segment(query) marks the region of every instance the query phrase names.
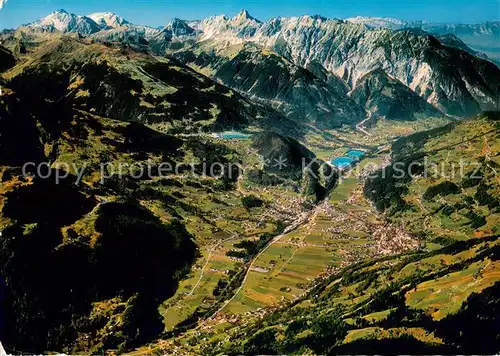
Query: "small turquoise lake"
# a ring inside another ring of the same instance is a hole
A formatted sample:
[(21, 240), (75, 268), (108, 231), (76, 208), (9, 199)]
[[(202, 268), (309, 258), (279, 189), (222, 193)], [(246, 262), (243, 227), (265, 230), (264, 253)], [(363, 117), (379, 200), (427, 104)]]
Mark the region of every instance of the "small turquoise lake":
[(245, 134), (238, 132), (225, 132), (220, 134), (221, 138), (226, 139), (246, 139), (250, 137), (250, 135)]
[(342, 169), (351, 165), (354, 161), (354, 159), (349, 157), (337, 157), (331, 161), (331, 163), (340, 169)]
[(348, 152), (344, 155), (345, 156), (334, 158), (336, 159), (331, 160), (331, 164), (335, 166), (339, 169), (343, 169), (352, 165), (353, 163), (358, 161), (362, 159), (366, 154), (364, 151), (356, 150), (352, 150)]
[(366, 153), (362, 151), (356, 150), (352, 150), (348, 152), (347, 151), (346, 156), (349, 157), (356, 158), (360, 158), (364, 157)]

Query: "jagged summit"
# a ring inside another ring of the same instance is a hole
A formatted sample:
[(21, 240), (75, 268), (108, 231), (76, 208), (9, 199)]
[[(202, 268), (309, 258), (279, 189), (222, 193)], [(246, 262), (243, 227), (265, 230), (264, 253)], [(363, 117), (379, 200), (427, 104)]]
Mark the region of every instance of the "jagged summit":
[(203, 33), (203, 37), (206, 39), (222, 35), (223, 37), (218, 38), (225, 38), (230, 41), (241, 41), (241, 39), (247, 39), (252, 37), (263, 24), (263, 23), (251, 16), (247, 11), (243, 9), (237, 14), (234, 17), (230, 18), (225, 15), (220, 15), (207, 18), (202, 21), (199, 28)]
[(350, 23), (366, 25), (366, 26), (374, 28), (382, 28), (399, 29), (406, 26), (406, 22), (398, 19), (392, 18), (371, 17), (357, 16), (358, 17), (347, 18), (346, 21)]
[(130, 24), (128, 21), (112, 12), (100, 12), (96, 13), (93, 13), (86, 16), (88, 17), (95, 21), (99, 26), (104, 27), (109, 27), (113, 28), (118, 27), (125, 25)]
[(328, 18), (318, 14), (312, 14), (314, 15), (309, 15), (309, 17), (315, 20), (319, 20), (324, 21), (328, 20)]
[(188, 25), (187, 22), (176, 17), (174, 17), (165, 27), (161, 29), (162, 34), (163, 33), (168, 33), (176, 37), (189, 36), (195, 35), (197, 32), (197, 30)]
[(184, 36), (193, 34), (197, 31), (196, 30), (189, 26), (185, 21), (178, 18), (173, 18), (165, 28), (164, 30), (170, 31), (173, 35), (178, 36)]
[(97, 32), (101, 29), (97, 23), (89, 17), (72, 14), (63, 9), (60, 9), (53, 12), (52, 13), (36, 22), (27, 26), (34, 29), (51, 32), (55, 31), (66, 32), (76, 32), (85, 35), (91, 34)]
[(251, 16), (247, 10), (245, 9), (241, 9), (239, 13), (233, 17), (233, 20), (240, 21), (248, 21), (246, 20), (254, 21), (258, 23), (261, 23), (261, 21)]

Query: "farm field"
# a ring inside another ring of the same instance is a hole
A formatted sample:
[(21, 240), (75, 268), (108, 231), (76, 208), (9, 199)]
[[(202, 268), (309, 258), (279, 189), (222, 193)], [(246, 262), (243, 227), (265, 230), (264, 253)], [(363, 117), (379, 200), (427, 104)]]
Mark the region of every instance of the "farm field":
[[(352, 176), (341, 180), (336, 188), (332, 190), (326, 202), (316, 209), (308, 221), (296, 230), (285, 235), (267, 249), (255, 260), (244, 284), (227, 305), (223, 304), (220, 314), (242, 314), (294, 300), (308, 291), (315, 283), (343, 267), (360, 259), (377, 255), (378, 251), (377, 243), (370, 237), (373, 229), (383, 230), (383, 222), (371, 209), (370, 204), (362, 197), (360, 175), (362, 169), (352, 171)], [(241, 178), (236, 192), (215, 198), (196, 187), (185, 189), (169, 188), (184, 196), (183, 201), (198, 207), (201, 215), (178, 211), (188, 221), (187, 228), (196, 237), (200, 247), (200, 257), (186, 278), (182, 280), (175, 295), (163, 303), (160, 309), (167, 330), (171, 330), (194, 314), (211, 310), (220, 305), (221, 297), (213, 294), (221, 280), (228, 281), (247, 267), (244, 260), (227, 256), (228, 252), (235, 249), (235, 245), (248, 240), (254, 240), (267, 233), (272, 233), (277, 229), (276, 221), (291, 222), (304, 208), (300, 206), (306, 201), (295, 193), (284, 187), (261, 187)], [(226, 145), (245, 158), (243, 165), (246, 169), (258, 167), (262, 164), (251, 145), (251, 140), (224, 140)], [(252, 194), (269, 203), (265, 207), (248, 210), (239, 206), (241, 197)], [(375, 165), (381, 163), (383, 158), (376, 156), (367, 158), (368, 163)], [(363, 159), (359, 165), (366, 168), (367, 164)], [(348, 152), (350, 148), (342, 148), (342, 154)]]
[[(444, 161), (445, 167), (465, 157), (480, 162), (480, 177), (476, 179), (467, 174), (454, 179), (446, 178), (455, 185), (445, 184), (443, 178), (418, 175), (402, 182), (400, 186), (409, 187), (400, 193), (405, 207), (390, 205), (384, 209), (377, 209), (378, 201), (369, 200), (364, 182), (366, 175), (362, 170), (344, 180), (314, 211), (307, 222), (282, 237), (258, 257), (246, 282), (237, 295), (216, 318), (205, 323), (190, 336), (186, 334), (187, 350), (204, 353), (210, 349), (212, 353), (240, 350), (254, 344), (254, 335), (272, 335), (270, 343), (262, 341), (278, 353), (284, 350), (275, 340), (286, 340), (303, 345), (328, 330), (342, 331), (342, 342), (333, 346), (332, 353), (355, 354), (369, 345), (381, 353), (411, 345), (421, 353), (440, 354), (455, 350), (473, 350), (478, 340), (494, 337), (500, 278), (498, 220), (498, 153), (497, 124), (493, 120), (479, 119), (472, 123), (466, 122), (426, 134), (405, 139), (393, 145), (391, 156), (404, 160), (424, 152), (432, 162)], [(370, 161), (386, 166), (386, 155), (382, 154), (362, 160), (360, 166), (365, 169)], [(196, 342), (201, 337), (214, 341), (207, 347), (198, 347)], [(386, 187), (392, 184), (390, 175), (384, 181)], [(334, 329), (325, 329), (325, 323), (330, 323)], [(383, 198), (387, 191), (382, 190), (379, 196)], [(368, 177), (377, 181), (378, 175)], [(484, 345), (485, 350), (495, 345)], [(402, 226), (410, 226), (409, 232)]]
[[(159, 309), (164, 321), (166, 332), (173, 329), (196, 313), (203, 313), (213, 309), (222, 298), (214, 292), (221, 281), (230, 281), (244, 270), (245, 262), (241, 259), (227, 256), (228, 251), (233, 250), (235, 244), (248, 240), (254, 240), (263, 235), (275, 233), (281, 224), (289, 224), (305, 208), (300, 205), (306, 201), (299, 194), (285, 187), (259, 187), (242, 179), (238, 181), (237, 190), (223, 193), (209, 192), (202, 186), (167, 187), (169, 193), (181, 196), (183, 204), (175, 211), (186, 220), (186, 228), (196, 238), (200, 255), (190, 272), (180, 283), (175, 295), (164, 302)], [(250, 146), (251, 141), (235, 139), (223, 141), (226, 145), (240, 154), (245, 156), (244, 167), (257, 167), (262, 164)], [(248, 195), (257, 197), (265, 203), (262, 207), (245, 208), (242, 204), (242, 198)], [(241, 308), (241, 312), (258, 309), (261, 305), (250, 300)], [(196, 206), (196, 211), (191, 211), (190, 206)]]
[[(339, 184), (330, 194), (326, 201), (317, 208), (309, 221), (294, 231), (285, 235), (281, 239), (259, 256), (248, 276), (248, 280), (236, 296), (222, 311), (226, 313), (245, 313), (253, 310), (295, 300), (306, 293), (313, 286), (336, 271), (362, 259), (390, 253), (382, 249), (385, 239), (389, 236), (391, 229), (384, 225), (382, 217), (377, 214), (361, 193), (362, 185), (359, 177), (355, 176), (341, 180)], [(410, 238), (407, 243), (397, 247), (402, 251), (413, 245)], [(372, 163), (381, 162), (381, 158), (373, 158)]]

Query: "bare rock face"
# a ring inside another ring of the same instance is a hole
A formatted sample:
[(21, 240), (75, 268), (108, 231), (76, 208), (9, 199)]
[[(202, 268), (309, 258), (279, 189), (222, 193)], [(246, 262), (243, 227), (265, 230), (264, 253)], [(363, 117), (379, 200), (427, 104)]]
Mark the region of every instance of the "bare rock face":
[(264, 25), (260, 33), (256, 35), (256, 41), (270, 47), (303, 67), (312, 61), (319, 62), (328, 70), (341, 76), (351, 87), (355, 87), (357, 82), (361, 77), (379, 67), (391, 77), (398, 80), (438, 109), (450, 115), (461, 116), (468, 116), (482, 110), (489, 110), (495, 107), (495, 98), (499, 89), (500, 71), (494, 64), (480, 59), (458, 49), (444, 46), (432, 36), (408, 30), (393, 31), (385, 29), (370, 30), (363, 26), (343, 23), (337, 21), (318, 18), (305, 17), (294, 19), (280, 20), (280, 24), (274, 23), (272, 33)]
[[(264, 23), (254, 18), (245, 9), (232, 18), (222, 15), (189, 22), (175, 19), (162, 29), (135, 25), (112, 13), (101, 13), (81, 17), (60, 10), (27, 27), (32, 30), (74, 32), (99, 41), (123, 42), (160, 55), (170, 54), (189, 49), (194, 57), (202, 55), (201, 65), (211, 76), (243, 94), (280, 109), (283, 113), (317, 123), (320, 129), (361, 121), (365, 116), (361, 107), (349, 98), (359, 86), (359, 82), (368, 74), (379, 68), (388, 77), (407, 88), (405, 95), (413, 97), (412, 92), (437, 110), (417, 109), (424, 114), (441, 112), (446, 115), (460, 117), (475, 115), (481, 111), (498, 109), (497, 97), (500, 91), (500, 68), (460, 41), (465, 38), (483, 36), (496, 36), (499, 24), (440, 26), (423, 23), (408, 23), (393, 19), (355, 18), (346, 20), (328, 19), (320, 15), (270, 19)], [(416, 116), (403, 110), (395, 116), (411, 120)], [(265, 79), (262, 73), (268, 73), (272, 80)], [(398, 92), (405, 92), (398, 83)], [(435, 32), (439, 39), (428, 33)], [(199, 60), (191, 58), (199, 66)]]
[(353, 125), (362, 120), (366, 115), (364, 109), (348, 96), (348, 87), (344, 81), (333, 74), (321, 69), (311, 66), (312, 71), (297, 65), (275, 52), (270, 51), (251, 43), (247, 43), (237, 50), (237, 54), (231, 57), (202, 52), (197, 55), (193, 53), (193, 48), (186, 52), (177, 53), (176, 56), (183, 62), (194, 65), (212, 72), (213, 78), (255, 100), (271, 106), (300, 123), (310, 123), (319, 128), (335, 128), (344, 125)]
[(335, 74), (344, 80), (351, 89), (355, 88), (362, 77), (378, 68), (382, 69), (388, 76), (400, 82), (437, 109), (448, 115), (463, 117), (473, 115), (483, 110), (495, 110), (500, 82), (500, 70), (492, 63), (477, 57), (460, 42), (446, 40), (445, 46), (436, 38), (420, 29), (409, 29), (401, 24), (401, 29), (374, 28), (362, 23), (328, 19), (320, 16), (307, 16), (287, 18), (274, 18), (262, 24), (254, 20), (238, 21), (221, 16), (203, 20), (201, 28), (203, 32), (202, 39), (212, 39), (214, 50), (244, 42), (252, 42), (271, 50), (298, 66), (307, 68), (313, 63), (321, 66), (329, 73)]
[(240, 41), (252, 38), (263, 24), (254, 18), (245, 10), (241, 10), (237, 15), (231, 18), (224, 15), (210, 17), (202, 21), (199, 28), (203, 31), (202, 39), (208, 39), (216, 37), (218, 40), (222, 39), (226, 39), (234, 41)]
[[(416, 21), (410, 22), (389, 18), (365, 17), (358, 16), (353, 18), (346, 19), (347, 22), (355, 24), (361, 24), (371, 29), (384, 28), (395, 30), (406, 28), (420, 29), (426, 32), (434, 35), (444, 44), (463, 49), (467, 51), (469, 50), (475, 54), (479, 52), (480, 56), (489, 58), (498, 64), (500, 59), (500, 54), (497, 43), (500, 36), (500, 21), (493, 21), (477, 24), (456, 24), (434, 23), (423, 21)], [(468, 50), (466, 50), (461, 42), (465, 43)]]
[(421, 97), (397, 80), (390, 78), (382, 69), (377, 69), (362, 77), (358, 82), (351, 96), (357, 103), (365, 107), (366, 110), (371, 112), (373, 118), (383, 117), (390, 120), (415, 120), (422, 117), (439, 116), (443, 115), (440, 111), (428, 103)]

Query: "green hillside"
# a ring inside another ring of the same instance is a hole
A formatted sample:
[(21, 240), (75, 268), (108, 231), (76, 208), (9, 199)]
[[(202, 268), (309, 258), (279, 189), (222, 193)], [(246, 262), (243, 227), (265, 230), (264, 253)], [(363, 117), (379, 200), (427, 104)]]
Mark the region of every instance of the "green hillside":
[[(264, 240), (276, 235), (293, 219), (295, 210), (283, 209), (280, 205), (307, 199), (287, 181), (265, 189), (247, 179), (239, 179), (244, 169), (260, 172), (263, 158), (252, 145), (252, 139), (227, 141), (212, 137), (208, 131), (242, 127), (261, 132), (279, 122), (281, 130), (287, 131), (287, 120), (184, 67), (145, 54), (123, 51), (70, 38), (50, 39), (18, 59), (17, 64), (2, 74), (4, 82), (0, 99), (0, 227), (2, 234), (0, 249), (0, 272), (6, 289), (3, 322), (11, 327), (1, 337), (8, 349), (42, 353), (51, 350), (73, 352), (101, 352), (105, 350), (129, 350), (158, 338), (164, 330), (208, 315), (221, 306), (241, 280), (244, 264), (223, 254), (209, 270), (200, 272), (210, 279), (198, 279), (203, 259), (218, 244), (228, 251), (233, 244), (263, 236)], [(216, 295), (212, 294), (223, 275), (231, 287)], [(146, 100), (160, 100), (165, 106), (148, 105)], [(189, 290), (194, 299), (185, 298), (185, 290)], [(298, 142), (284, 137), (303, 150)], [(298, 177), (292, 184), (301, 186)], [(212, 106), (221, 103), (221, 111)]]
[[(176, 347), (188, 353), (217, 354), (341, 354), (391, 353), (441, 354), (496, 353), (500, 347), (500, 330), (498, 322), (500, 277), (499, 244), (498, 175), (496, 171), (498, 164), (498, 114), (489, 113), (484, 116), (400, 139), (392, 147), (392, 164), (385, 168), (387, 175), (380, 171), (366, 181), (364, 190), (380, 210), (386, 210), (387, 219), (394, 224), (406, 224), (420, 243), (420, 248), (407, 252), (368, 259), (352, 264), (325, 278), (303, 296), (262, 313), (255, 313), (246, 318), (224, 324), (209, 323), (204, 327), (171, 340), (165, 347)], [(394, 163), (399, 162), (419, 162), (422, 157), (428, 157), (427, 165), (442, 159), (449, 164), (463, 157), (481, 163), (481, 178), (475, 179), (468, 173), (445, 184), (433, 176), (395, 179)], [(417, 179), (427, 188), (417, 192), (411, 188)], [(444, 206), (456, 206), (451, 213), (443, 212)], [(486, 217), (478, 222), (476, 215)]]
[(398, 141), (393, 147), (393, 164), (368, 181), (364, 190), (379, 210), (388, 212), (389, 219), (403, 223), (408, 229), (427, 241), (445, 244), (474, 237), (488, 236), (499, 233), (500, 194), (498, 189), (500, 161), (498, 154), (500, 147), (498, 113), (489, 113), (484, 117), (445, 126), (434, 130), (413, 135)]

